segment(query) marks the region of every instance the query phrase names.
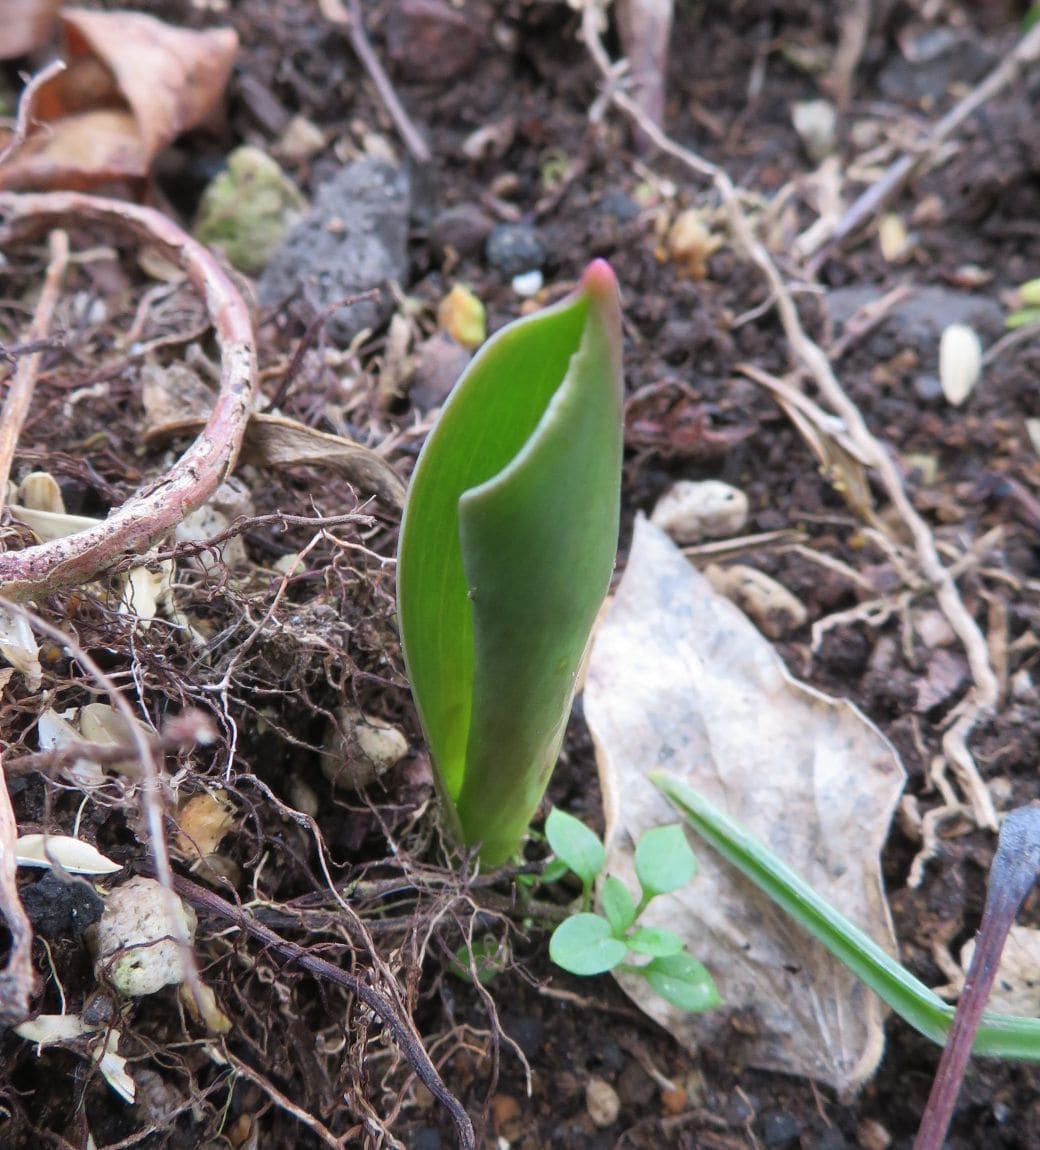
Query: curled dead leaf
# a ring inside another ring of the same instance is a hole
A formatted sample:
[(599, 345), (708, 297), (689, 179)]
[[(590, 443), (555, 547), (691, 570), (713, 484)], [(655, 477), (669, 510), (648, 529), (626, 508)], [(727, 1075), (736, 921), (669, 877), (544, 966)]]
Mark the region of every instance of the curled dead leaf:
[[(394, 508), (403, 506), (404, 483), (386, 460), (372, 450), (342, 437), (318, 431), (294, 420), (274, 415), (254, 414), (249, 419), (238, 461), (267, 469), (306, 465), (331, 468), (364, 491), (373, 492)], [(186, 419), (171, 422), (150, 430), (147, 437), (151, 440), (196, 433), (203, 424), (202, 420)]]
[(232, 29), (197, 31), (174, 27), (142, 13), (123, 11), (106, 12), (66, 9), (61, 14), (67, 68), (39, 88), (33, 111), (37, 126), (20, 150), (0, 170), (0, 187), (11, 189), (86, 188), (119, 180), (144, 178), (156, 154), (178, 135), (203, 121), (216, 105), (226, 86), (239, 42)]

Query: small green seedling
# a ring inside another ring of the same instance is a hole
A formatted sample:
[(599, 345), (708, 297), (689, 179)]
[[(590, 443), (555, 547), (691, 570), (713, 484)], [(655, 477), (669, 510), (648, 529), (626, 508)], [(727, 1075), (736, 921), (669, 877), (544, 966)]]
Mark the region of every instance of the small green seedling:
[[(639, 918), (654, 898), (682, 887), (694, 877), (696, 862), (680, 825), (655, 828), (643, 834), (635, 851), (635, 867), (641, 893), (637, 903), (627, 886), (614, 876), (604, 877), (600, 891), (602, 915), (591, 911), (594, 884), (607, 860), (602, 842), (583, 822), (555, 808), (546, 821), (545, 834), (558, 859), (580, 878), (583, 888), (581, 910), (558, 925), (550, 940), (550, 957), (557, 965), (575, 975), (592, 976), (616, 969), (643, 978), (660, 996), (679, 1008), (697, 1012), (719, 1005), (720, 999), (715, 984), (705, 967), (686, 951), (682, 939), (670, 930), (639, 925)], [(647, 957), (649, 962), (628, 961), (631, 956)]]
[(1022, 284), (1017, 290), (1018, 299), (1021, 306), (1007, 316), (1005, 325), (1010, 331), (1025, 327), (1033, 327), (1040, 324), (1040, 279), (1035, 279)]
[(405, 503), (398, 558), (398, 612), (405, 662), (451, 828), (467, 847), (478, 847), (485, 867), (500, 866), (516, 852), (542, 796), (560, 750), (582, 657), (612, 574), (618, 535), (622, 449), (621, 323), (616, 279), (607, 263), (595, 260), (585, 272), (578, 291), (553, 307), (507, 326), (484, 345), (453, 390), (417, 461)]

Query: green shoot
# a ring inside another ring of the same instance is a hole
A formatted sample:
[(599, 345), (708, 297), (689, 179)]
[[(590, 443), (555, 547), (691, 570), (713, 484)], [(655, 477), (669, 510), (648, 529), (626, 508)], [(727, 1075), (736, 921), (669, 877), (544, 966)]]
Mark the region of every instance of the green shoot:
[[(944, 1044), (956, 1012), (873, 940), (831, 906), (766, 847), (687, 784), (659, 770), (649, 778), (684, 815), (693, 830), (777, 904), (877, 994), (898, 1015), (933, 1042)], [(972, 1049), (973, 1054), (1040, 1062), (1040, 1019), (987, 1013), (983, 1015)]]
[(547, 310), (509, 325), (485, 344), (454, 389), (416, 464), (406, 501), (398, 560), (398, 611), (406, 666), (451, 825), (465, 846), (479, 847), (482, 863), (494, 867), (508, 860), (518, 847), (541, 798), (558, 755), (584, 650), (613, 569), (618, 530), (622, 439), (620, 314), (616, 281), (608, 265), (599, 260), (588, 267), (578, 292)]

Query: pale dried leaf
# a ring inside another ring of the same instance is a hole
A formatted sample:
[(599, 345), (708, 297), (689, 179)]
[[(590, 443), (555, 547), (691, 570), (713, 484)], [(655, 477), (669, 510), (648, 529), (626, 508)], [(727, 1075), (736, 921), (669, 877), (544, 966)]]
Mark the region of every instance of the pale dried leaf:
[[(39, 1052), (43, 1047), (51, 1045), (72, 1045), (79, 1039), (98, 1030), (98, 1026), (87, 1023), (78, 1015), (40, 1015), (15, 1027), (15, 1031), (20, 1037), (36, 1044)], [(114, 1090), (127, 1102), (134, 1102), (136, 1094), (136, 1085), (126, 1069), (127, 1060), (117, 1053), (121, 1032), (114, 1028), (107, 1028), (104, 1036), (90, 1048), (90, 1056), (97, 1061), (101, 1072)]]
[(119, 614), (134, 616), (140, 629), (145, 630), (157, 614), (160, 604), (167, 602), (170, 596), (175, 570), (173, 560), (166, 560), (156, 564), (154, 569), (147, 567), (132, 568), (126, 575), (119, 608)]
[[(318, 431), (294, 420), (275, 415), (253, 414), (247, 425), (238, 463), (249, 463), (263, 470), (305, 465), (334, 469), (364, 492), (374, 492), (395, 508), (403, 505), (405, 485), (390, 465), (373, 450), (342, 437)], [(148, 439), (191, 434), (201, 428), (202, 421), (188, 419), (171, 422), (148, 431)]]
[[(1011, 929), (1001, 957), (996, 978), (986, 1008), (996, 1013), (1030, 1017), (1040, 1017), (1040, 929), (1015, 924)], [(971, 939), (961, 950), (961, 963), (965, 970), (969, 969), (975, 948), (975, 940)]]
[[(49, 708), (42, 712), (37, 721), (37, 735), (40, 751), (59, 750), (86, 744), (78, 729), (70, 720), (78, 717), (78, 710), (74, 707), (62, 713)], [(74, 760), (71, 765), (63, 770), (63, 775), (80, 786), (89, 787), (104, 784), (105, 777), (99, 763), (85, 756)]]
[[(792, 679), (772, 647), (731, 603), (717, 595), (662, 532), (641, 520), (613, 608), (595, 638), (585, 690), (585, 710), (596, 744), (607, 819), (608, 870), (634, 886), (633, 843), (650, 827), (677, 821), (675, 810), (646, 779), (650, 771), (663, 768), (700, 792), (759, 838), (821, 894), (893, 954), (896, 945), (882, 886), (879, 856), (906, 774), (886, 739), (849, 703), (832, 699)], [(875, 1070), (883, 1045), (882, 1006), (863, 985), (753, 886), (701, 844), (694, 843), (701, 869), (691, 885), (651, 903), (645, 921), (677, 931), (717, 980), (725, 1006), (702, 1016), (681, 1013), (649, 991), (643, 980), (621, 977), (622, 985), (644, 1010), (690, 1047), (708, 1045), (755, 1066), (813, 1077), (843, 1091), (865, 1081)], [(748, 1025), (733, 1027), (735, 1010)]]
[(178, 814), (179, 831), (176, 841), (178, 849), (193, 859), (214, 853), (234, 823), (234, 810), (229, 806), (227, 792), (220, 790), (212, 793), (206, 792), (193, 796), (184, 803)]
[(56, 15), (62, 0), (0, 0), (0, 28), (4, 29), (0, 40), (0, 59), (8, 60), (33, 53), (47, 45), (52, 38)]
[(47, 542), (67, 537), (79, 531), (97, 526), (100, 521), (89, 517), (39, 510), (12, 503), (10, 510), (13, 517), (31, 529), (41, 542)]
[(45, 471), (36, 471), (24, 477), (18, 486), (16, 502), (20, 503), (29, 509), (45, 511), (56, 514), (65, 514), (65, 506), (61, 490), (53, 475)]
[(103, 875), (113, 873), (121, 869), (121, 865), (106, 857), (92, 845), (74, 837), (61, 835), (28, 834), (18, 837), (16, 845), (17, 865), (50, 869), (56, 865), (73, 874)]
[(25, 618), (0, 606), (0, 653), (16, 672), (21, 673), (25, 678), (26, 686), (32, 691), (38, 690), (42, 681), (42, 670), (39, 660), (38, 646), (34, 633)]

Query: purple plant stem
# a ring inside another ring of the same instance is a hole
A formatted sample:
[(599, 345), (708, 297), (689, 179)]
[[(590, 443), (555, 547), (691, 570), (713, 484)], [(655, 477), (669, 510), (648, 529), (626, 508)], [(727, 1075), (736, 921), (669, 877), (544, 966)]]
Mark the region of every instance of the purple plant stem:
[(994, 981), (1006, 940), (1019, 908), (1031, 889), (1040, 870), (1040, 807), (1025, 807), (1008, 814), (1003, 821), (989, 877), (986, 901), (975, 950), (916, 1139), (912, 1150), (942, 1150), (978, 1027)]

